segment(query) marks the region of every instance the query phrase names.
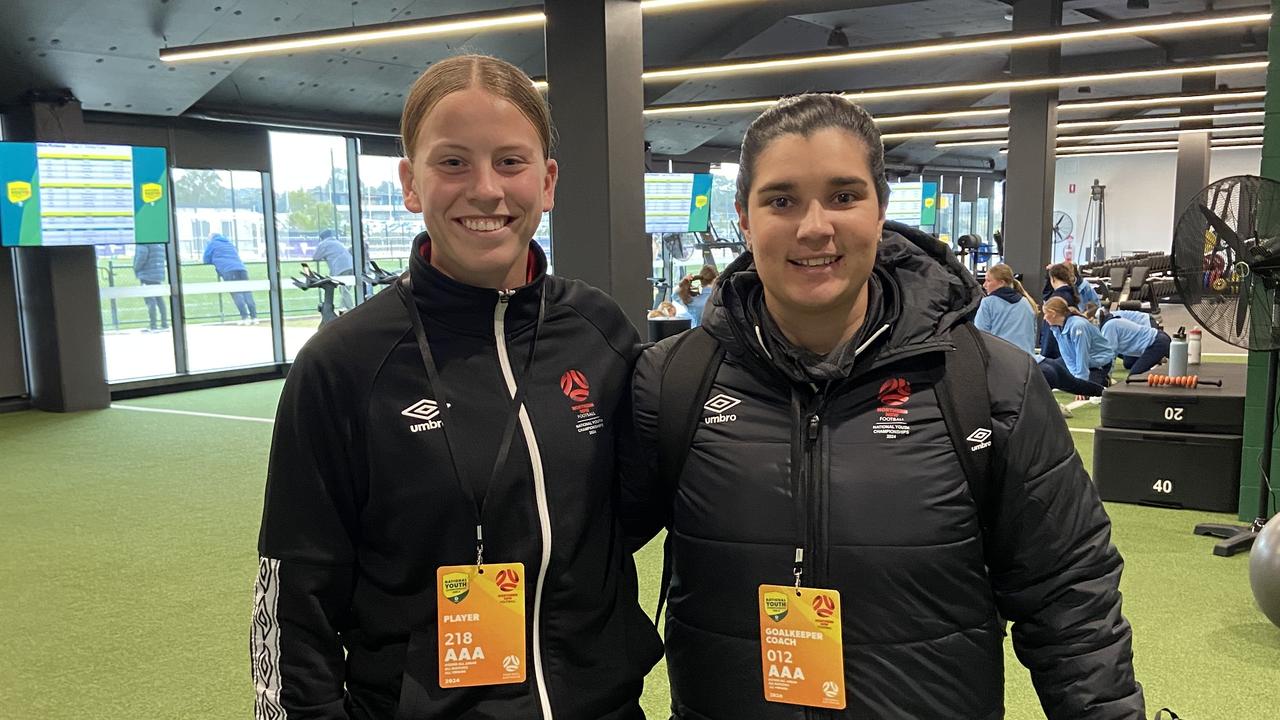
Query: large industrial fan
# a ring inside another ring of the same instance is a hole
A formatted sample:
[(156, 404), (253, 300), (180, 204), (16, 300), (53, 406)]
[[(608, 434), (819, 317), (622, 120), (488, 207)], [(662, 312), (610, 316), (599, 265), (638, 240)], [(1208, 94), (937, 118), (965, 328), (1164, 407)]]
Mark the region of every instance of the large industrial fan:
[(1196, 526), (1196, 534), (1225, 538), (1213, 548), (1216, 555), (1229, 556), (1249, 549), (1267, 521), (1270, 508), (1270, 479), (1273, 435), (1275, 428), (1278, 367), (1280, 363), (1280, 307), (1276, 293), (1280, 285), (1280, 183), (1255, 176), (1235, 176), (1219, 180), (1202, 190), (1188, 205), (1175, 228), (1172, 251), (1174, 280), (1183, 304), (1204, 329), (1226, 342), (1251, 351), (1269, 352), (1263, 444), (1260, 461), (1261, 470), (1257, 519), (1249, 526), (1206, 524)]
[(1062, 210), (1054, 210), (1052, 217), (1052, 257), (1057, 261), (1068, 259), (1067, 250), (1073, 237), (1074, 223), (1070, 215)]

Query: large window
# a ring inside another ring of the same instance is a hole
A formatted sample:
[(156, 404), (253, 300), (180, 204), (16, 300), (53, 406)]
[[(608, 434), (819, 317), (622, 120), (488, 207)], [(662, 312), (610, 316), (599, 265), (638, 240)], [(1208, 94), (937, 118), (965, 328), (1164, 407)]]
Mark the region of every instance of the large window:
[(168, 244), (129, 245), (95, 245), (107, 381), (112, 382), (174, 374), (176, 368), (171, 323), (171, 289), (168, 271)]
[(385, 270), (396, 272), (406, 267), (413, 239), (424, 228), (421, 216), (404, 208), (404, 196), (398, 173), (399, 158), (361, 154), (359, 162), (361, 226), (366, 250), (366, 258), (374, 261)]
[[(346, 141), (342, 137), (316, 134), (271, 132), (270, 140), (276, 215), (275, 219), (281, 287), (285, 359), (292, 360), (302, 346), (318, 329), (322, 316), (321, 306), (332, 300), (335, 313), (344, 311), (354, 304), (354, 270), (351, 265), (352, 241)], [(344, 286), (333, 291), (320, 288), (301, 289), (290, 279), (302, 277), (304, 262), (311, 271), (332, 277)]]
[(175, 208), (175, 237), (179, 266), (188, 370), (194, 372), (266, 364), (274, 361), (270, 306), (270, 289), (263, 190), (260, 172), (244, 171), (174, 169), (173, 173)]

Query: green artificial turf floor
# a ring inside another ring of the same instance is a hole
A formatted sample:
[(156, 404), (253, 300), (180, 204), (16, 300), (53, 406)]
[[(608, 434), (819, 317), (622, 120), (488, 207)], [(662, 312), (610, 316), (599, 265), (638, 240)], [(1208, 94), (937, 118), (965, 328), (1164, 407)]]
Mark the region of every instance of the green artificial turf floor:
[[(64, 415), (28, 411), (0, 415), (0, 613), (5, 641), (0, 657), (0, 718), (51, 720), (133, 720), (137, 718), (251, 718), (252, 692), (247, 651), (252, 588), (257, 567), (255, 546), (271, 430), (271, 419), (281, 383), (270, 382), (125, 401), (120, 405), (220, 415), (224, 417), (147, 412), (120, 408)], [(1273, 716), (1280, 679), (1280, 632), (1255, 607), (1249, 590), (1247, 557), (1219, 558), (1210, 554), (1212, 540), (1191, 535), (1191, 526), (1200, 521), (1234, 522), (1232, 516), (1111, 504), (1115, 541), (1127, 561), (1123, 584), (1125, 611), (1135, 628), (1135, 665), (1152, 713), (1168, 705), (1188, 720), (1211, 720)], [(1007, 651), (1008, 718), (1042, 718), (1028, 675)], [(1092, 428), (1098, 424), (1098, 406), (1078, 407), (1069, 421), (1086, 468), (1092, 467)], [(637, 556), (644, 608), (653, 608), (660, 566), (660, 545), (653, 543)], [(667, 682), (661, 664), (649, 678), (643, 699), (650, 718), (666, 718)]]

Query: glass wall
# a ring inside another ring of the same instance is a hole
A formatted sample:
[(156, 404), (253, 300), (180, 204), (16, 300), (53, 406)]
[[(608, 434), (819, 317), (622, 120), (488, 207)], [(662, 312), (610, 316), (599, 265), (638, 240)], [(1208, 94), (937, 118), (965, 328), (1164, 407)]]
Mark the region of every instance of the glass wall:
[[(351, 226), (346, 140), (338, 136), (303, 133), (270, 132), (271, 162), (275, 200), (275, 224), (280, 275), (285, 359), (292, 360), (302, 346), (317, 330), (322, 316), (321, 306), (331, 302), (337, 314), (353, 307), (355, 281), (351, 250)], [(302, 289), (292, 280), (302, 278), (305, 264), (310, 271), (332, 277), (343, 285), (330, 291), (319, 288)]]
[(274, 357), (270, 309), (271, 284), (269, 278), (262, 178), (259, 172), (194, 169), (174, 169), (175, 235), (189, 372), (196, 372), (273, 363)]
[(170, 319), (171, 290), (168, 266), (170, 247), (167, 242), (162, 244), (122, 245), (95, 245), (107, 381), (112, 382), (169, 375), (177, 372)]
[(412, 240), (424, 228), (421, 216), (405, 209), (402, 188), (398, 173), (399, 158), (361, 154), (359, 161), (361, 212), (361, 224), (367, 257), (386, 270), (396, 273), (405, 267), (409, 256)]

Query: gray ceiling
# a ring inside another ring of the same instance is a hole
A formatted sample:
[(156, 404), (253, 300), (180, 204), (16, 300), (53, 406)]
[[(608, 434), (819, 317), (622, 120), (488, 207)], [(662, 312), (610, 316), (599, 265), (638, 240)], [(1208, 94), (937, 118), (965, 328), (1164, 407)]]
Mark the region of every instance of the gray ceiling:
[[(545, 73), (541, 28), (222, 61), (164, 64), (156, 58), (160, 48), (529, 5), (529, 0), (27, 0), (3, 0), (0, 51), (8, 69), (0, 77), (0, 104), (18, 104), (29, 92), (66, 88), (89, 110), (164, 116), (217, 114), (396, 131), (404, 93), (419, 72), (434, 61), (461, 50), (484, 52), (512, 61), (534, 76)], [(825, 51), (832, 28), (842, 28), (852, 48), (1010, 31), (1010, 4), (1001, 0), (762, 0), (710, 8), (649, 14), (644, 21), (645, 66), (651, 68), (736, 58)], [(648, 105), (782, 95), (811, 90), (850, 90), (934, 83), (987, 81), (1007, 77), (1007, 52), (991, 52), (862, 66), (717, 77), (692, 82), (646, 85)], [(1256, 45), (1248, 46), (1240, 28), (1157, 40), (1134, 37), (1066, 46), (1063, 51), (1062, 71), (1108, 70), (1255, 56), (1266, 52), (1266, 27), (1255, 28)], [(650, 117), (645, 131), (655, 153), (706, 159), (730, 157), (753, 113)], [(1265, 0), (1150, 0), (1150, 10), (1127, 10), (1124, 0), (1067, 0), (1063, 24), (1073, 25), (1183, 13), (1267, 7)], [(889, 145), (891, 159), (904, 164), (943, 163), (1003, 166), (996, 148), (962, 148), (943, 155), (930, 139)], [(1007, 93), (872, 103), (868, 107), (876, 114), (1006, 104)], [(1180, 80), (1171, 78), (1096, 86), (1087, 95), (1077, 88), (1063, 88), (1062, 100), (1178, 92)], [(1232, 88), (1264, 85), (1263, 71), (1218, 77)], [(955, 120), (937, 127), (964, 126)], [(996, 124), (989, 118), (968, 124)]]

